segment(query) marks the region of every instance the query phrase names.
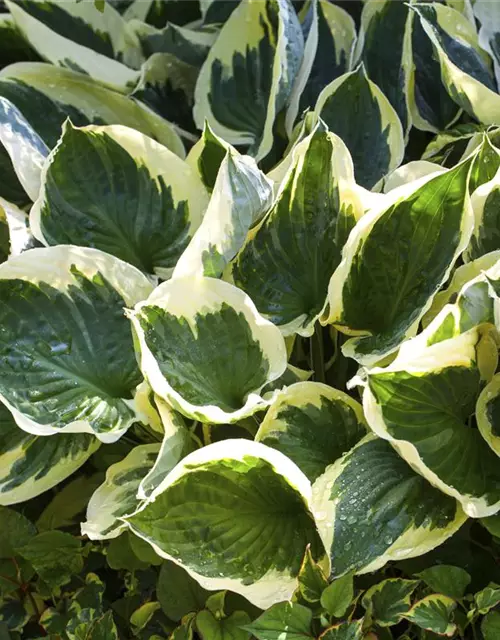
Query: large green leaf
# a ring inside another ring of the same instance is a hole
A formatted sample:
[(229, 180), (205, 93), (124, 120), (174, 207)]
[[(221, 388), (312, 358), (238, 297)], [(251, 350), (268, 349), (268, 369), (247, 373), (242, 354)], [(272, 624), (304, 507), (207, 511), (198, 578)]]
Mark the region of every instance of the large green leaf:
[[(428, 345), (425, 333), (405, 344), (394, 362), (386, 368), (375, 368), (367, 371), (367, 384), (363, 396), (363, 404), (368, 425), (380, 436), (390, 441), (404, 458), (437, 488), (460, 501), (467, 514), (473, 517), (482, 517), (494, 514), (500, 509), (500, 472), (497, 455), (491, 450), (479, 431), (469, 425), (481, 387), (481, 367), (479, 362), (483, 341), (482, 331), (475, 328), (460, 335)], [(426, 330), (431, 332), (432, 325)]]
[(242, 0), (222, 28), (219, 36), (201, 69), (195, 92), (194, 120), (200, 130), (207, 119), (213, 131), (231, 143), (250, 145), (251, 154), (258, 160), (264, 158), (271, 149), (273, 141), (273, 125), (276, 116), (286, 104), (303, 55), (303, 37), (296, 14), (288, 0)]
[(148, 59), (155, 54), (167, 54), (199, 70), (206, 58), (211, 47), (216, 40), (218, 35), (217, 31), (209, 29), (205, 30), (179, 26), (178, 21), (167, 23), (165, 27), (158, 28), (136, 19), (131, 19), (128, 25), (130, 29), (136, 33), (140, 41), (144, 54)]
[(475, 17), (479, 20), (481, 26), (479, 31), (478, 38), (479, 45), (488, 52), (493, 60), (497, 87), (500, 80), (500, 7), (497, 3), (486, 0), (475, 0), (473, 7)]
[[(415, 127), (424, 131), (441, 132), (450, 126), (459, 118), (461, 111), (459, 107), (449, 95), (441, 78), (441, 71), (439, 61), (435, 59), (432, 45), (417, 15), (414, 14), (410, 22), (411, 33), (412, 61), (414, 70), (410, 78), (409, 100), (412, 122)], [(415, 0), (410, 0), (410, 6), (415, 4)]]
[(358, 46), (361, 50), (361, 57), (369, 77), (384, 93), (397, 113), (403, 127), (404, 133), (408, 132), (411, 125), (408, 96), (412, 67), (411, 36), (411, 14), (406, 3), (389, 0), (369, 0), (364, 3), (361, 19), (361, 26)]
[(344, 142), (352, 155), (356, 180), (360, 185), (369, 189), (377, 185), (382, 178), (396, 168), (402, 162), (404, 150), (404, 141), (402, 125), (396, 112), (389, 101), (375, 83), (368, 79), (364, 66), (360, 64), (356, 70), (345, 74), (335, 80), (323, 89), (316, 102), (315, 111), (325, 122), (331, 131), (338, 135)]
[(25, 432), (15, 423), (12, 415), (5, 406), (0, 405), (0, 504), (5, 505), (26, 501), (50, 489), (69, 476), (80, 467), (99, 446), (99, 440), (90, 434), (60, 434), (55, 437), (37, 436)]
[(495, 453), (500, 457), (500, 374), (496, 374), (492, 379), (483, 389), (477, 401), (476, 410), (476, 417), (478, 429), (485, 440)]
[(208, 195), (201, 181), (186, 162), (164, 147), (136, 130), (121, 126), (75, 128), (69, 122), (63, 126), (63, 135), (43, 167), (41, 192), (30, 213), (30, 224), (36, 238), (47, 245), (68, 244), (92, 247), (112, 254), (147, 273), (168, 277), (193, 234), (201, 222), (208, 200)]
[(194, 102), (194, 93), (198, 72), (197, 68), (185, 62), (172, 54), (166, 53), (155, 53), (143, 64), (139, 80), (131, 96), (147, 105), (158, 114), (177, 125), (179, 129), (192, 135), (196, 130), (192, 114)]
[(271, 205), (273, 195), (272, 184), (257, 167), (254, 160), (248, 156), (240, 156), (232, 147), (227, 152), (219, 168), (209, 204), (202, 223), (178, 262), (173, 276), (203, 275), (213, 277), (221, 277), (225, 269), (244, 244), (251, 228), (255, 226)]
[(321, 475), (313, 485), (313, 509), (324, 544), (330, 552), (333, 576), (341, 576), (348, 572), (364, 573), (376, 570), (391, 560), (413, 557), (426, 553), (443, 542), (457, 531), (466, 518), (457, 501), (445, 495), (430, 485), (428, 481), (412, 469), (387, 442), (370, 434)]
[(490, 67), (490, 60), (486, 53), (480, 48), (476, 31), (473, 25), (457, 11), (449, 7), (436, 3), (423, 4), (415, 3), (412, 8), (417, 12), (423, 28), (431, 41), (434, 53), (440, 64), (442, 81), (453, 100), (471, 116), (484, 124), (497, 124), (497, 114), (500, 107), (500, 97), (496, 91), (496, 83)]
[(313, 382), (299, 382), (288, 387), (279, 394), (268, 411), (256, 435), (256, 440), (280, 451), (294, 461), (309, 479), (312, 482), (324, 472), (326, 468), (354, 446), (367, 433), (361, 406), (348, 395), (324, 384)]
[(16, 23), (25, 35), (30, 44), (40, 56), (53, 64), (83, 72), (100, 81), (122, 90), (136, 81), (138, 73), (127, 65), (137, 68), (143, 61), (138, 38), (128, 29), (122, 17), (109, 3), (105, 2), (101, 13), (92, 2), (78, 2), (74, 0), (67, 0), (62, 4), (53, 0), (6, 0), (7, 5)]
[(138, 340), (141, 370), (155, 393), (185, 415), (204, 422), (223, 423), (234, 422), (266, 407), (270, 403), (261, 397), (260, 390), (269, 382), (278, 378), (286, 369), (286, 348), (279, 329), (259, 315), (251, 300), (241, 290), (223, 281), (201, 276), (197, 278), (176, 278), (159, 286), (148, 299), (129, 312)]
[(445, 173), (435, 174), (391, 191), (368, 213), (363, 216), (351, 234), (344, 250), (344, 259), (330, 281), (328, 300), (322, 322), (333, 323), (344, 332), (358, 337), (349, 340), (343, 347), (344, 354), (354, 358), (363, 363), (372, 363), (394, 350), (409, 335), (415, 332), (419, 322), (441, 285), (446, 281), (457, 258), (467, 245), (472, 230), (473, 218), (467, 188), (469, 173), (473, 157)]
[(258, 606), (265, 607), (290, 598), (297, 586), (297, 578), (306, 546), (310, 544), (313, 558), (317, 560), (323, 557), (324, 552), (309, 505), (311, 487), (307, 479), (295, 465), (281, 453), (261, 444), (242, 439), (224, 441), (207, 446), (189, 455), (167, 475), (142, 508), (126, 519), (133, 532), (151, 543), (158, 554), (183, 566), (205, 588), (212, 590), (229, 589), (241, 594)]
[(466, 253), (467, 260), (473, 260), (486, 254), (500, 249), (500, 220), (498, 212), (500, 204), (500, 170), (498, 170), (492, 179), (479, 186), (476, 191), (472, 194), (471, 203), (475, 220), (474, 229), (470, 244)]
[(107, 471), (104, 483), (96, 489), (88, 504), (85, 522), (81, 526), (82, 534), (86, 535), (93, 540), (109, 539), (118, 537), (127, 526), (118, 518), (133, 513), (141, 503), (137, 496), (139, 485), (154, 465), (159, 453), (160, 444), (147, 444), (137, 446), (121, 461), (110, 466)]
[(156, 27), (161, 28), (171, 21), (181, 25), (192, 22), (200, 18), (200, 7), (198, 2), (187, 2), (184, 0), (133, 0), (125, 11), (124, 15), (125, 19), (140, 19), (147, 23)]
[(235, 283), (249, 294), (261, 313), (279, 327), (284, 335), (299, 334), (309, 337), (314, 331), (314, 325), (325, 303), (330, 278), (341, 260), (342, 250), (350, 232), (363, 212), (360, 204), (354, 196), (354, 179), (351, 159), (348, 150), (340, 139), (320, 125), (294, 149), (292, 163), (284, 179), (273, 207), (239, 254), (232, 271)]
[(136, 303), (151, 293), (152, 285), (138, 270), (112, 256), (96, 250), (69, 246), (28, 250), (0, 266), (1, 325), (3, 329), (0, 338), (0, 397), (12, 412), (18, 425), (26, 431), (35, 435), (49, 435), (63, 431), (95, 433), (102, 441), (115, 441), (138, 418), (133, 399), (134, 390), (142, 378), (135, 359), (131, 328), (122, 307)]
[(35, 61), (40, 58), (27, 41), (8, 13), (0, 13), (0, 69), (14, 63), (22, 61)]
[(460, 266), (454, 271), (451, 279), (443, 289), (436, 294), (429, 309), (423, 317), (422, 322), (423, 326), (427, 327), (430, 323), (452, 299), (458, 300), (462, 290), (466, 291), (469, 285), (473, 284), (473, 281), (477, 279), (484, 283), (484, 278), (479, 278), (483, 272), (488, 270), (500, 262), (500, 250), (499, 250), (484, 255), (474, 260)]
[(61, 125), (69, 117), (74, 126), (120, 124), (133, 128), (148, 136), (153, 138), (182, 158), (185, 154), (183, 143), (171, 124), (139, 102), (106, 88), (89, 77), (71, 70), (40, 63), (18, 63), (0, 71), (0, 95), (9, 100), (16, 106), (33, 129), (50, 149), (55, 146), (61, 134)]
[[(49, 151), (45, 143), (33, 129), (16, 106), (6, 99), (0, 96), (0, 141), (4, 146), (10, 158), (19, 180), (26, 192), (33, 201), (37, 198), (40, 186), (40, 174), (43, 163)], [(2, 174), (2, 178), (9, 178)]]
[(324, 87), (350, 69), (356, 37), (356, 31), (354, 22), (350, 15), (340, 7), (326, 0), (309, 0), (304, 6), (300, 14), (303, 32), (308, 34), (305, 40), (304, 55), (300, 69), (290, 96), (286, 117), (287, 133), (291, 134), (296, 118), (315, 103), (320, 93)]

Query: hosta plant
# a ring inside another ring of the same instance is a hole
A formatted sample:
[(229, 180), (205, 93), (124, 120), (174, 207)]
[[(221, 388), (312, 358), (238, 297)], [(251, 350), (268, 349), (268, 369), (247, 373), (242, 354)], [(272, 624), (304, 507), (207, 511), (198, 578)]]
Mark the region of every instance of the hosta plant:
[(185, 640), (431, 640), (438, 637), (499, 640), (500, 634), (500, 4), (484, 0), (330, 2), (326, 0), (5, 0), (0, 13), (0, 638), (68, 640), (160, 639)]

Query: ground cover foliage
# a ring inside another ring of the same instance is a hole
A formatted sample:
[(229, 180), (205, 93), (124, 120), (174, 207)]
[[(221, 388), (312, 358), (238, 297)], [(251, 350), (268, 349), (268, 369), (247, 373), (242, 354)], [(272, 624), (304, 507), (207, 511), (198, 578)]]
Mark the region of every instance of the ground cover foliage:
[(431, 640), (438, 637), (500, 640), (500, 198), (500, 4), (483, 0), (330, 2), (326, 0), (71, 0), (65, 1), (5, 0), (0, 17), (0, 639), (109, 640), (129, 638), (187, 640)]

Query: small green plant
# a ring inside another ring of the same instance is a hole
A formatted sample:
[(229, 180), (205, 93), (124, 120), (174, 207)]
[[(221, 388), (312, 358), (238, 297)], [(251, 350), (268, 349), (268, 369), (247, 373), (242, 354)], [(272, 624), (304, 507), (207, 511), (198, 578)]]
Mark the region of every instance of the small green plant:
[(49, 637), (53, 640), (159, 639), (186, 640), (431, 640), (438, 637), (500, 640), (500, 318), (500, 55), (500, 5), (485, 0), (429, 2), (377, 0), (336, 4), (327, 0), (112, 0), (6, 0), (0, 27), (0, 640)]

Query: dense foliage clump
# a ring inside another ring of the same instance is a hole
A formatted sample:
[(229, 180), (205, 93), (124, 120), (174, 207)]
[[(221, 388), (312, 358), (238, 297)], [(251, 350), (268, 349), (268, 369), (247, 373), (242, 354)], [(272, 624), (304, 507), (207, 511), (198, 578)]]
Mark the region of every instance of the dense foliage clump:
[(136, 638), (143, 640), (431, 640), (438, 637), (500, 640), (500, 3), (483, 0), (329, 2), (325, 0), (5, 0), (0, 9), (0, 639), (105, 640)]

